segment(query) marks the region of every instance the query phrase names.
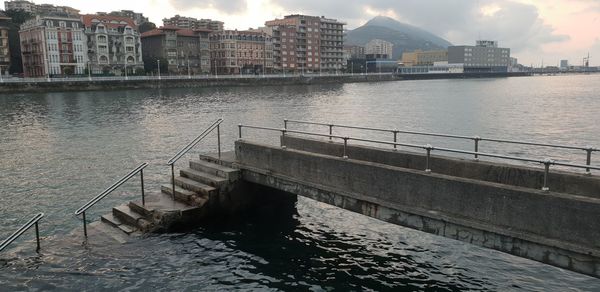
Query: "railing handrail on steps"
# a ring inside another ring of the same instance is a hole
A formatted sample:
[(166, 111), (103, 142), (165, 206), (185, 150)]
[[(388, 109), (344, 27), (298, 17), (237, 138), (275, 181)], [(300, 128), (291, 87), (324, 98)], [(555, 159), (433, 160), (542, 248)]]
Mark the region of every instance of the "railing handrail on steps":
[(199, 135), (170, 159), (167, 163), (168, 166), (171, 166), (172, 193), (172, 197), (175, 198), (175, 179), (174, 166), (176, 162), (193, 148), (209, 134), (217, 128), (217, 138), (218, 158), (221, 159), (221, 146), (220, 129), (220, 125), (224, 120), (223, 118), (219, 118), (216, 120)]
[(81, 207), (75, 212), (75, 215), (83, 215), (84, 236), (87, 237), (87, 233), (86, 218), (85, 212), (90, 208), (103, 199), (134, 176), (140, 172), (141, 184), (142, 204), (145, 205), (144, 179), (143, 178), (143, 169), (147, 167), (149, 163), (142, 163), (137, 167), (124, 176), (102, 192), (89, 201)]
[(203, 132), (187, 145), (183, 148), (168, 161), (166, 165), (171, 165), (175, 163), (184, 155), (188, 152), (216, 128), (218, 132), (218, 151), (220, 156), (220, 125), (224, 119), (220, 118), (213, 122), (210, 126), (206, 128)]
[(552, 159), (547, 158), (543, 160), (531, 158), (510, 156), (491, 153), (477, 152), (456, 149), (436, 147), (429, 144), (423, 145), (393, 142), (344, 136), (316, 133), (310, 132), (276, 128), (246, 125), (239, 124), (239, 138), (242, 139), (242, 128), (264, 130), (281, 132), (283, 136), (287, 133), (301, 134), (304, 135), (341, 139), (344, 141), (342, 158), (348, 159), (347, 152), (347, 142), (352, 140), (357, 141), (396, 146), (400, 146), (412, 148), (417, 148), (426, 150), (426, 165), (425, 172), (429, 173), (432, 171), (430, 167), (430, 157), (432, 151), (436, 151), (474, 155), (480, 156), (527, 162), (539, 163), (544, 165), (544, 177), (542, 189), (544, 191), (550, 191), (547, 185), (548, 179), (549, 169), (551, 165), (564, 166), (574, 168), (600, 170), (600, 166), (582, 165), (558, 162)]
[(36, 251), (40, 251), (40, 242), (39, 229), (38, 222), (44, 217), (44, 213), (39, 213), (32, 218), (25, 224), (16, 231), (0, 244), (0, 252), (1, 252), (35, 224), (36, 237), (37, 247)]
[[(328, 126), (330, 135), (333, 134), (333, 127), (342, 128), (364, 130), (382, 132), (392, 133), (394, 138), (394, 142), (397, 142), (397, 134), (409, 134), (414, 135), (438, 137), (458, 139), (466, 140), (470, 140), (474, 142), (474, 150), (473, 154), (477, 159), (480, 145), (479, 142), (486, 141), (500, 143), (546, 147), (554, 148), (586, 151), (586, 165), (591, 165), (591, 156), (593, 152), (600, 151), (600, 148), (589, 146), (583, 146), (565, 145), (545, 143), (492, 138), (488, 138), (477, 136), (471, 136), (436, 133), (391, 129), (345, 125), (340, 124), (305, 121), (300, 120), (284, 119), (284, 128), (287, 129), (289, 123), (313, 125)], [(591, 168), (586, 168), (586, 172), (589, 174)]]

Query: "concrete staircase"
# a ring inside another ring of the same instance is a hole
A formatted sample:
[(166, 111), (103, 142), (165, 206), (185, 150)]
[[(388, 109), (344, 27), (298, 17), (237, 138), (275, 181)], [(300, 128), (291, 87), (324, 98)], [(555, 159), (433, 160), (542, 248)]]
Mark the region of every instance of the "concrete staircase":
[[(219, 194), (228, 191), (240, 177), (240, 171), (231, 167), (233, 161), (226, 161), (219, 159), (214, 155), (201, 155), (199, 160), (193, 160), (189, 162), (189, 166), (181, 169), (175, 179), (175, 191), (169, 175), (169, 183), (162, 185), (160, 193), (151, 193), (146, 195), (145, 206), (139, 199), (113, 208), (111, 213), (101, 216), (100, 222), (90, 226), (99, 231), (105, 233), (117, 241), (122, 242), (124, 238), (119, 235), (139, 235), (150, 232), (168, 231), (177, 225), (178, 228), (182, 224), (199, 223), (202, 218), (210, 214), (212, 205), (217, 204)], [(230, 159), (233, 154), (227, 154)], [(115, 231), (120, 234), (116, 236)]]

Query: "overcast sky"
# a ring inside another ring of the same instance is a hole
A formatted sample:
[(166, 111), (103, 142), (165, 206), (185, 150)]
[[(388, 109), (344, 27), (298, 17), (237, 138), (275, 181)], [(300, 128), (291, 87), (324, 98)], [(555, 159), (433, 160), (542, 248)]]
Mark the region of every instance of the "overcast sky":
[(454, 44), (473, 44), (477, 38), (498, 40), (501, 46), (511, 48), (513, 56), (519, 58), (519, 63), (539, 66), (543, 60), (545, 65), (555, 65), (561, 59), (568, 59), (572, 64), (580, 65), (584, 56), (590, 53), (592, 65), (600, 65), (600, 0), (131, 0), (127, 1), (117, 0), (92, 1), (88, 0), (35, 0), (36, 3), (47, 3), (72, 6), (86, 13), (127, 9), (142, 12), (158, 25), (162, 25), (162, 18), (177, 14), (198, 18), (210, 18), (224, 21), (226, 28), (239, 29), (262, 26), (266, 20), (293, 13), (299, 13), (337, 18), (347, 23), (349, 29), (356, 28), (376, 15), (386, 15), (403, 22), (418, 26), (437, 34)]

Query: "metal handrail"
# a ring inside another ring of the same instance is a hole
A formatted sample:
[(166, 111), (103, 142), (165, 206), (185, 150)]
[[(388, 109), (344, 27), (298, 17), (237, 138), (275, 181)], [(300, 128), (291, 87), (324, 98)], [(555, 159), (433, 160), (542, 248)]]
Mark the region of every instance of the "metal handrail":
[[(302, 134), (311, 136), (326, 137), (340, 139), (344, 141), (342, 158), (348, 159), (347, 150), (348, 141), (358, 141), (365, 142), (388, 145), (399, 146), (422, 149), (426, 150), (426, 165), (425, 172), (430, 173), (430, 160), (431, 152), (435, 151), (455, 153), (473, 155), (503, 159), (526, 162), (538, 163), (543, 164), (545, 168), (544, 173), (544, 181), (542, 190), (549, 191), (547, 184), (550, 166), (553, 165), (575, 168), (600, 170), (600, 166), (583, 165), (558, 162), (552, 159), (547, 158), (542, 160), (538, 159), (523, 157), (510, 156), (492, 153), (487, 153), (476, 151), (471, 151), (439, 147), (435, 147), (429, 144), (423, 145), (393, 142), (379, 140), (359, 138), (354, 138), (354, 137), (323, 134), (310, 132), (276, 128), (246, 125), (238, 124), (240, 140), (242, 137), (242, 128), (256, 129), (261, 130), (275, 131), (280, 132), (284, 137), (287, 133)], [(286, 148), (283, 144), (281, 148)]]
[(131, 171), (95, 197), (89, 201), (81, 207), (75, 212), (75, 215), (82, 215), (83, 218), (84, 236), (87, 237), (86, 215), (86, 211), (111, 193), (130, 179), (134, 176), (139, 172), (141, 180), (141, 184), (142, 204), (145, 205), (145, 195), (144, 186), (143, 169), (147, 167), (149, 163), (141, 163), (138, 167)]
[(217, 130), (217, 137), (218, 157), (220, 160), (221, 156), (221, 145), (220, 128), (220, 124), (225, 120), (222, 118), (218, 118), (198, 136), (192, 141), (171, 158), (167, 163), (167, 165), (171, 166), (172, 192), (173, 199), (175, 195), (175, 179), (174, 166), (176, 162), (194, 147), (216, 128)]
[(12, 243), (25, 232), (30, 229), (35, 224), (36, 237), (37, 247), (36, 251), (40, 251), (40, 242), (39, 229), (38, 222), (44, 217), (44, 213), (40, 213), (36, 215), (26, 223), (0, 244), (0, 252), (1, 252)]
[[(565, 145), (524, 141), (493, 138), (488, 138), (477, 136), (470, 136), (447, 134), (411, 131), (405, 130), (365, 127), (337, 124), (285, 119), (284, 120), (284, 128), (287, 129), (289, 123), (313, 125), (328, 126), (330, 135), (333, 134), (333, 127), (383, 132), (392, 133), (394, 138), (394, 142), (397, 142), (397, 134), (408, 134), (424, 136), (428, 136), (448, 138), (470, 140), (474, 142), (474, 156), (477, 160), (479, 150), (480, 142), (484, 141), (500, 143), (524, 145), (557, 148), (561, 149), (580, 150), (586, 151), (586, 165), (591, 165), (591, 156), (593, 152), (600, 151), (600, 149), (592, 146), (581, 146)], [(590, 175), (590, 168), (586, 168), (586, 172)]]

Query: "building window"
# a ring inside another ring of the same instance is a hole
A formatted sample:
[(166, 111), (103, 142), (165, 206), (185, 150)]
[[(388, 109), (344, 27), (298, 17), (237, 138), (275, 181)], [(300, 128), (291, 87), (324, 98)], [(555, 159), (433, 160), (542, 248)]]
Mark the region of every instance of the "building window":
[(101, 35), (97, 37), (98, 44), (99, 43), (106, 43), (107, 41), (107, 37), (103, 35)]
[(65, 28), (66, 26), (66, 22), (64, 21), (60, 21), (59, 24), (59, 26)]

